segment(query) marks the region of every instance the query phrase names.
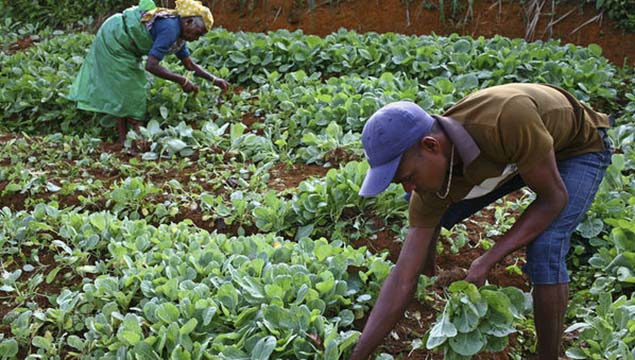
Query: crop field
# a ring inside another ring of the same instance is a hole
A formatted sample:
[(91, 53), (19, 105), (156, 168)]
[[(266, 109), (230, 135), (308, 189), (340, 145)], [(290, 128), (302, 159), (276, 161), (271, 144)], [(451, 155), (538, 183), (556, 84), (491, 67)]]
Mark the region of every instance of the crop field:
[[(141, 136), (145, 141), (134, 156), (115, 142), (113, 117), (79, 111), (66, 95), (94, 36), (86, 32), (39, 31), (38, 43), (15, 52), (3, 45), (0, 55), (0, 359), (345, 359), (351, 354), (381, 286), (396, 261), (408, 227), (404, 189), (394, 184), (377, 198), (361, 198), (357, 193), (368, 168), (360, 141), (361, 130), (372, 113), (389, 102), (408, 99), (437, 114), (477, 89), (512, 82), (542, 82), (560, 86), (600, 111), (615, 115), (617, 125), (608, 131), (614, 148), (613, 161), (590, 210), (576, 231), (568, 264), (572, 278), (564, 344), (568, 359), (635, 359), (635, 86), (633, 69), (608, 63), (598, 46), (581, 47), (556, 41), (531, 43), (506, 37), (416, 36), (339, 31), (322, 38), (297, 32), (242, 33), (215, 29), (190, 46), (198, 63), (232, 83), (226, 95), (203, 81), (198, 96), (184, 94), (176, 84), (148, 75), (148, 118), (139, 135), (129, 132), (126, 144), (133, 148)], [(437, 247), (438, 276), (420, 276), (417, 291), (404, 316), (373, 357), (377, 359), (531, 359), (536, 353), (529, 281), (521, 271), (525, 251), (518, 250), (492, 269), (486, 286), (479, 289), (463, 281), (471, 262), (491, 247), (535, 196), (528, 190), (520, 190), (495, 203), (449, 231), (443, 231)], [(19, 40), (18, 25), (7, 22), (0, 26), (2, 45)], [(184, 73), (175, 59), (166, 58), (168, 68)]]

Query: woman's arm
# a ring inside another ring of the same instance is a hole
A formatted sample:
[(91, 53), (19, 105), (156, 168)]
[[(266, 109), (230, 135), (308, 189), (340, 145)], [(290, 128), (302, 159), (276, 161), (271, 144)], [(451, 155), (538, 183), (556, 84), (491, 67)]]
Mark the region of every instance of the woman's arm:
[(218, 87), (224, 92), (228, 89), (229, 83), (223, 79), (214, 76), (194, 62), (192, 58), (188, 56), (182, 59), (181, 58), (182, 63), (187, 70), (194, 72), (196, 76), (201, 77), (207, 80), (212, 82), (214, 85)]
[(160, 65), (159, 59), (151, 55), (149, 55), (147, 60), (145, 69), (149, 72), (161, 78), (178, 83), (186, 93), (193, 92), (198, 92), (200, 88), (183, 76), (174, 73), (170, 71), (166, 68)]

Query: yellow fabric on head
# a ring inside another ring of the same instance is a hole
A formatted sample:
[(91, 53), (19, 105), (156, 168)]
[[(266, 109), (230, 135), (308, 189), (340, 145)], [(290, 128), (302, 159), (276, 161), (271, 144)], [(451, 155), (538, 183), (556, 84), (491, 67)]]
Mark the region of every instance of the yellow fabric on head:
[(177, 14), (182, 17), (199, 16), (202, 18), (205, 24), (208, 31), (212, 28), (214, 21), (213, 16), (209, 8), (203, 5), (200, 1), (194, 0), (175, 0), (175, 9)]
[(170, 9), (162, 8), (159, 7), (142, 13), (141, 21), (145, 23), (152, 21), (155, 16), (163, 16), (170, 15), (175, 16), (177, 15), (175, 10), (174, 9)]

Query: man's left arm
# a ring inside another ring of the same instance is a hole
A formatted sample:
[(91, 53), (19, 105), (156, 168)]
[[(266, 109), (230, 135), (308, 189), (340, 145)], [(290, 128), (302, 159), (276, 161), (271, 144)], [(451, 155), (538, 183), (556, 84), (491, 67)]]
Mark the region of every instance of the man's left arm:
[(182, 65), (188, 70), (194, 72), (196, 76), (201, 77), (207, 80), (212, 82), (214, 85), (218, 87), (224, 92), (228, 89), (229, 83), (222, 78), (216, 77), (195, 63), (191, 57), (188, 56), (181, 59)]
[(536, 198), (528, 207), (508, 232), (501, 237), (491, 249), (473, 262), (468, 272), (467, 280), (479, 286), (483, 285), (490, 269), (507, 255), (518, 249), (531, 243), (554, 221), (567, 204), (568, 200), (568, 192), (559, 173), (553, 148), (539, 161), (535, 161), (533, 166), (524, 171), (519, 172), (524, 181), (536, 194)]

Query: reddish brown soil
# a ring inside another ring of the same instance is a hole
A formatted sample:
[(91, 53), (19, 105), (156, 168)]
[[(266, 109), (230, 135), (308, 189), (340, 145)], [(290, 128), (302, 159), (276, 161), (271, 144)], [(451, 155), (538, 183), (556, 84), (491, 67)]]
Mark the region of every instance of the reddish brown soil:
[[(513, 38), (525, 38), (529, 18), (519, 1), (501, 1), (502, 6), (499, 13), (498, 1), (474, 1), (472, 18), (465, 22), (467, 12), (466, 1), (459, 2), (464, 5), (453, 17), (449, 2), (445, 11), (446, 21), (442, 22), (437, 7), (438, 1), (366, 0), (332, 1), (316, 1), (317, 8), (310, 12), (303, 1), (270, 0), (266, 1), (247, 0), (219, 1), (207, 0), (207, 4), (212, 8), (217, 25), (232, 31), (266, 32), (279, 29), (302, 30), (306, 33), (324, 36), (341, 28), (351, 29), (360, 32), (391, 32), (421, 35), (435, 33), (441, 35), (456, 33), (466, 35), (490, 37), (497, 34)], [(635, 34), (622, 31), (606, 15), (600, 20), (581, 26), (586, 22), (597, 15), (593, 3), (580, 6), (580, 2), (568, 1), (558, 5), (552, 10), (550, 5), (544, 6), (532, 36), (527, 37), (530, 41), (557, 38), (563, 42), (584, 45), (595, 43), (602, 47), (607, 58), (618, 65), (622, 65), (627, 57), (629, 65), (635, 64)], [(423, 3), (434, 4), (433, 9), (424, 9)], [(549, 29), (548, 24), (566, 16)], [(403, 3), (411, 3), (407, 8)]]
[(16, 135), (12, 134), (4, 134), (0, 135), (0, 143), (3, 143), (8, 141), (17, 137)]
[(324, 161), (333, 164), (345, 164), (352, 161), (362, 161), (363, 157), (352, 153), (342, 148), (337, 148), (325, 155)]
[[(34, 266), (35, 270), (31, 272), (23, 271), (18, 281), (24, 283), (37, 274), (42, 274), (45, 278), (38, 286), (33, 298), (27, 299), (36, 303), (40, 309), (44, 309), (52, 307), (48, 297), (59, 295), (63, 289), (68, 288), (73, 289), (80, 285), (83, 279), (78, 276), (71, 273), (70, 268), (61, 268), (49, 283), (45, 280), (53, 270), (61, 264), (55, 260), (55, 252), (48, 249), (39, 249), (36, 262), (32, 248), (23, 248), (21, 254), (22, 258), (14, 258), (11, 256), (3, 260), (4, 270), (11, 272), (22, 268), (27, 263)], [(8, 313), (14, 309), (16, 305), (24, 306), (20, 304), (11, 303), (15, 294), (0, 291), (0, 298), (8, 299), (0, 305), (0, 321)], [(0, 332), (7, 336), (11, 336), (11, 328), (7, 325), (0, 324)], [(94, 274), (85, 274), (84, 277), (89, 278), (94, 278)]]
[[(604, 55), (616, 65), (635, 64), (635, 33), (629, 33), (617, 28), (616, 22), (606, 16), (590, 21), (598, 15), (592, 3), (581, 5), (579, 1), (567, 1), (556, 5), (554, 9), (547, 5), (541, 9), (539, 20), (532, 32), (528, 30), (531, 16), (519, 1), (501, 1), (502, 7), (498, 7), (498, 1), (474, 0), (472, 16), (468, 16), (466, 2), (461, 0), (462, 7), (453, 15), (448, 0), (445, 8), (446, 19), (442, 23), (437, 1), (367, 0), (331, 1), (316, 1), (317, 7), (310, 12), (304, 1), (274, 0), (234, 0), (226, 1), (204, 0), (214, 13), (216, 26), (221, 26), (231, 31), (265, 32), (280, 29), (296, 30), (300, 29), (306, 33), (324, 36), (344, 27), (359, 32), (393, 32), (412, 35), (438, 34), (443, 35), (454, 33), (465, 35), (490, 37), (497, 34), (513, 38), (525, 38), (530, 41), (554, 38), (566, 42), (585, 46), (592, 43), (600, 45), (604, 50)], [(29, 35), (8, 46), (10, 52), (20, 51), (36, 44)], [(429, 8), (424, 7), (424, 3), (433, 5)]]
[[(392, 32), (413, 35), (439, 34), (446, 35), (453, 33), (464, 35), (492, 37), (497, 34), (512, 38), (525, 38), (529, 41), (559, 39), (563, 42), (586, 46), (593, 43), (600, 45), (604, 51), (604, 56), (617, 65), (635, 65), (635, 33), (626, 32), (616, 27), (616, 22), (598, 14), (592, 3), (581, 4), (577, 1), (567, 1), (557, 4), (553, 9), (547, 4), (541, 10), (535, 27), (529, 27), (534, 15), (518, 1), (499, 1), (491, 1), (475, 0), (471, 15), (467, 12), (466, 1), (462, 1), (459, 10), (454, 13), (446, 0), (445, 21), (441, 21), (437, 1), (369, 0), (316, 1), (316, 9), (309, 11), (305, 1), (273, 0), (234, 0), (226, 1), (204, 0), (214, 13), (216, 25), (232, 31), (264, 32), (281, 29), (296, 30), (301, 29), (304, 33), (325, 36), (341, 28), (351, 29), (361, 33), (368, 32)], [(22, 51), (36, 44), (29, 35), (8, 46), (10, 52)], [(173, 7), (173, 1), (169, 0), (169, 5)]]
[[(271, 177), (268, 185), (272, 189), (277, 191), (297, 187), (300, 182), (312, 177), (323, 177), (330, 169), (317, 165), (276, 163), (271, 170)], [(25, 210), (27, 198), (45, 201), (56, 200), (62, 208), (81, 206), (78, 196), (88, 194), (76, 193), (69, 195), (64, 195), (45, 192), (32, 195), (28, 193), (9, 193), (2, 196), (2, 192), (9, 181), (0, 181), (0, 204), (16, 211)], [(222, 218), (203, 219), (203, 213), (199, 210), (182, 209), (171, 221), (179, 222), (187, 219), (200, 228), (221, 233), (236, 235), (241, 227), (243, 233), (247, 235), (257, 233), (258, 229), (253, 226), (244, 226), (240, 224), (227, 225)], [(157, 171), (147, 174), (147, 180), (158, 186), (161, 186), (171, 180), (177, 180), (182, 184), (189, 184), (191, 176), (200, 170), (195, 165), (191, 165), (177, 172), (166, 170), (162, 172)], [(109, 189), (113, 183), (124, 180), (125, 176), (117, 169), (104, 170), (100, 169), (87, 169), (93, 178), (102, 182), (105, 189)], [(134, 157), (122, 151), (122, 147), (118, 144), (105, 143), (99, 146), (100, 153), (111, 153), (122, 161), (127, 162)], [(88, 211), (100, 211), (108, 208), (103, 199), (98, 199), (96, 204), (85, 206)], [(222, 193), (225, 188), (214, 189), (212, 183), (203, 182), (201, 185), (205, 191), (211, 191), (215, 193)], [(160, 203), (168, 199), (163, 196), (157, 196), (152, 199), (152, 203)], [(227, 185), (232, 186), (232, 179), (229, 179)], [(153, 225), (160, 225), (155, 222), (149, 222)], [(2, 137), (9, 139), (8, 135)]]
[(371, 239), (365, 238), (356, 239), (352, 241), (352, 246), (356, 248), (366, 246), (371, 253), (379, 253), (383, 251), (388, 251), (388, 259), (395, 264), (400, 253), (402, 244), (398, 240), (393, 232), (387, 229), (388, 230), (383, 230), (375, 234), (376, 238)]
[(36, 43), (30, 36), (26, 36), (26, 37), (17, 40), (16, 42), (9, 45), (9, 53), (15, 53), (15, 52), (24, 50), (36, 44)]
[(268, 185), (272, 190), (281, 191), (285, 189), (297, 187), (302, 181), (312, 177), (323, 177), (331, 168), (326, 168), (319, 165), (295, 164), (276, 163), (270, 171), (271, 174)]
[(253, 114), (251, 113), (247, 113), (249, 114), (245, 114), (242, 119), (242, 123), (251, 129), (252, 128), (254, 124), (259, 123), (261, 119), (260, 119)]

